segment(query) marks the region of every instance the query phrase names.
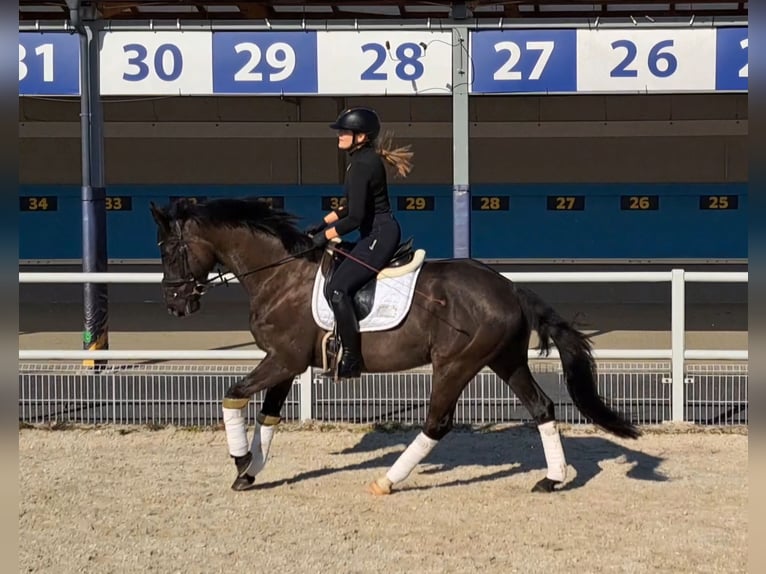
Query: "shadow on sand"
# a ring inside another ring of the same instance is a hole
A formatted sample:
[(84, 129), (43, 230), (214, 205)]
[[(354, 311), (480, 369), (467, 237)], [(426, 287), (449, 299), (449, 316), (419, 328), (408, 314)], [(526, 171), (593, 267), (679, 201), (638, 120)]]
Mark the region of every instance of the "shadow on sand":
[[(429, 486), (407, 486), (406, 480), (398, 490), (422, 490), (474, 484), (502, 479), (520, 473), (539, 470), (541, 475), (534, 480), (544, 477), (546, 467), (540, 436), (535, 428), (525, 426), (499, 430), (455, 430), (446, 436), (412, 474), (431, 475), (445, 473), (463, 466), (479, 466), (491, 471), (474, 477), (457, 479)], [(646, 454), (599, 435), (571, 436), (562, 433), (562, 444), (569, 466), (575, 468), (576, 476), (571, 475), (560, 490), (573, 490), (585, 485), (602, 471), (599, 463), (615, 461), (625, 465), (627, 477), (636, 480), (659, 482), (669, 480), (658, 469), (664, 458)], [(330, 454), (341, 458), (336, 466), (303, 472), (287, 479), (258, 484), (255, 490), (263, 490), (334, 474), (340, 472), (390, 467), (418, 433), (419, 428), (408, 431), (392, 432), (372, 432), (359, 435), (359, 442), (352, 447)], [(344, 465), (341, 457), (345, 455), (367, 453), (373, 455), (364, 461)], [(397, 451), (379, 453), (393, 448)]]

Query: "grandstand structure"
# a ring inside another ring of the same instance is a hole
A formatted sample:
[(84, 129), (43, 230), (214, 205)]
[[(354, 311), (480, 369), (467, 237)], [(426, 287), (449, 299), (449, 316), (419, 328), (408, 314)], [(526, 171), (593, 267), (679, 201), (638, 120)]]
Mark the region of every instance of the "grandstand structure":
[[(106, 1), (85, 2), (95, 7), (100, 17), (107, 20), (172, 19), (176, 18), (210, 20), (292, 20), (302, 18), (323, 20), (358, 19), (374, 19), (471, 18), (478, 19), (502, 17), (523, 20), (540, 19), (633, 17), (729, 17), (746, 18), (748, 1), (697, 0), (693, 2), (677, 2), (669, 0), (620, 1), (612, 0), (591, 1), (523, 0), (477, 0), (458, 2), (426, 0), (376, 0), (369, 2), (354, 0), (299, 2), (295, 0), (256, 1), (214, 0), (188, 2), (183, 0), (171, 1)], [(67, 18), (69, 9), (66, 0), (20, 0), (19, 18), (23, 21), (38, 20), (58, 20)]]
[[(376, 108), (397, 142), (413, 146), (416, 167), (406, 180), (393, 180), (391, 190), (403, 231), (433, 259), (471, 256), (508, 271), (654, 270), (747, 271), (747, 2), (491, 0), (457, 1), (161, 1), (19, 0), (20, 271), (49, 273), (101, 269), (157, 272), (159, 260), (149, 202), (166, 203), (174, 198), (259, 195), (311, 223), (338, 200), (345, 164), (327, 125), (346, 107), (363, 104)], [(648, 422), (683, 416), (696, 421), (742, 421), (746, 408), (747, 370), (741, 361), (687, 365), (682, 358), (605, 365), (605, 381), (627, 405), (655, 405), (636, 416)], [(577, 311), (623, 304), (600, 324), (612, 325), (613, 315), (626, 319), (626, 331), (646, 329), (649, 349), (665, 336), (670, 321), (642, 311), (645, 304), (669, 311), (670, 291), (636, 283), (626, 292), (611, 286), (539, 286), (555, 304)], [(746, 347), (746, 287), (733, 283), (690, 287), (686, 300), (704, 320), (688, 316), (687, 327), (703, 323), (715, 351)], [(81, 346), (82, 287), (21, 286), (21, 329), (69, 333), (55, 343), (70, 348)], [(156, 319), (158, 286), (111, 288), (111, 332), (140, 332)], [(44, 403), (51, 365), (26, 364), (19, 374), (25, 409)], [(516, 407), (505, 410), (492, 400), (509, 400), (483, 372), (481, 401), (482, 417), (517, 417)], [(84, 179), (91, 193), (101, 194), (100, 231), (83, 227)], [(57, 395), (70, 410), (78, 393), (63, 383), (82, 376), (90, 389), (97, 381), (69, 371), (56, 374)], [(224, 376), (219, 364), (204, 375), (211, 387), (188, 401), (215, 400)], [(346, 416), (356, 420), (370, 396), (360, 388), (343, 398)], [(312, 395), (326, 401), (311, 412), (331, 412), (333, 387), (322, 381)], [(114, 388), (122, 388), (119, 408), (134, 393), (129, 371), (121, 371)], [(59, 314), (48, 313), (36, 303), (42, 294), (57, 302)], [(544, 366), (547, 388), (559, 388), (560, 374)], [(237, 297), (229, 291), (212, 307), (227, 310)], [(84, 85), (81, 71), (90, 64), (94, 85)], [(219, 331), (232, 332), (244, 324), (232, 318)], [(46, 343), (20, 336), (22, 349)], [(188, 344), (214, 348), (188, 332)], [(169, 373), (149, 371), (150, 380), (165, 381)], [(83, 25), (95, 35), (83, 45)], [(83, 117), (93, 119), (96, 127), (84, 128)], [(156, 406), (163, 393), (144, 399)], [(182, 391), (166, 394), (175, 404)], [(370, 378), (373, 387), (388, 379)]]

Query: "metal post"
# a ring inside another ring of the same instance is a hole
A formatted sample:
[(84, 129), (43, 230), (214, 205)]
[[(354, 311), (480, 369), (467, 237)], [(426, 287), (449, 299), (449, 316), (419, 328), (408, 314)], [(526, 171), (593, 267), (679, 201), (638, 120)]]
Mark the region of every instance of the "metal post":
[(311, 421), (313, 417), (313, 369), (309, 366), (307, 370), (302, 373), (299, 377), (300, 385), (300, 393), (299, 414), (301, 422)]
[(684, 422), (685, 400), (684, 386), (685, 382), (684, 362), (685, 348), (685, 271), (681, 269), (673, 269), (671, 273), (671, 348), (672, 380), (672, 422)]
[[(81, 119), (81, 146), (82, 180), (81, 194), (82, 210), (82, 272), (107, 272), (106, 211), (103, 153), (103, 120), (99, 81), (99, 40), (93, 11), (82, 6), (81, 0), (67, 0), (72, 22), (80, 37)], [(83, 287), (84, 319), (83, 350), (108, 350), (108, 285), (87, 283)], [(82, 364), (95, 367), (96, 361), (86, 359)], [(88, 25), (83, 22), (87, 17)]]
[(470, 215), (469, 152), (469, 89), (468, 28), (464, 26), (456, 26), (453, 30), (453, 49), (452, 60), (453, 64), (452, 83), (453, 123), (453, 255), (456, 258), (466, 258), (471, 256), (470, 239)]

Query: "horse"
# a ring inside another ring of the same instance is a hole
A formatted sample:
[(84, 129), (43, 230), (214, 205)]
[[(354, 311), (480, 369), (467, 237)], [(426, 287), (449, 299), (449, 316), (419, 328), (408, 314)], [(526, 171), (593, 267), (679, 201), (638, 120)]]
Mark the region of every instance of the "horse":
[[(636, 439), (642, 433), (624, 415), (610, 407), (598, 393), (591, 341), (531, 290), (513, 283), (491, 267), (471, 258), (420, 261), (411, 305), (397, 327), (361, 333), (363, 372), (393, 372), (431, 365), (432, 383), (426, 417), (421, 430), (385, 474), (374, 479), (366, 489), (374, 495), (390, 495), (452, 429), (456, 404), (465, 387), (486, 366), (507, 384), (533, 418), (541, 437), (548, 472), (531, 488), (535, 492), (552, 492), (562, 487), (568, 469), (552, 402), (535, 380), (527, 364), (531, 331), (538, 333), (540, 355), (547, 356), (552, 342), (559, 352), (569, 394), (582, 415), (595, 426), (618, 437)], [(266, 463), (275, 426), (282, 421), (281, 410), (296, 377), (311, 367), (324, 367), (328, 329), (320, 327), (311, 309), (312, 287), (318, 275), (332, 272), (333, 261), (343, 256), (342, 243), (319, 248), (296, 226), (299, 218), (256, 197), (212, 199), (198, 204), (182, 198), (162, 207), (150, 203), (163, 267), (162, 293), (167, 312), (179, 317), (198, 312), (211, 272), (219, 265), (235, 276), (249, 297), (251, 334), (265, 356), (252, 371), (227, 389), (221, 405), (229, 453), (237, 472), (231, 488), (237, 492), (256, 488), (255, 479)], [(256, 392), (266, 391), (256, 418), (252, 442), (248, 442), (243, 410)], [(401, 246), (390, 265), (392, 271), (401, 262), (413, 264), (411, 244)], [(380, 284), (380, 275), (369, 284)]]

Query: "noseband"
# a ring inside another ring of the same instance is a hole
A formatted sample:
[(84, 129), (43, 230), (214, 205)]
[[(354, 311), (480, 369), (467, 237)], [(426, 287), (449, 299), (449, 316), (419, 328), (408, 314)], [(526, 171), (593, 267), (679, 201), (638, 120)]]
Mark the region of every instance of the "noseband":
[[(181, 263), (181, 278), (177, 279), (166, 279), (164, 276), (161, 282), (163, 287), (170, 288), (188, 285), (193, 285), (192, 294), (200, 296), (204, 295), (208, 281), (201, 282), (196, 279), (191, 271), (189, 263), (189, 248), (184, 238), (180, 222), (176, 222), (176, 237), (179, 247)], [(173, 298), (178, 298), (178, 291), (173, 291)], [(162, 246), (165, 241), (159, 241), (158, 246)]]

